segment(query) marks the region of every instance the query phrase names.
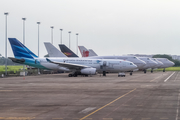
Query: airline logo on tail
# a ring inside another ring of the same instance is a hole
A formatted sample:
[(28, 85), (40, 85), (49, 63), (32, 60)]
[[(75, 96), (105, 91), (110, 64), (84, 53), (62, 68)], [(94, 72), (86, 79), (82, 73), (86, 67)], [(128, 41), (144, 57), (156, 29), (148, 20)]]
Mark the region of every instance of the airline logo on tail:
[(82, 57), (88, 57), (89, 55), (89, 51), (87, 51), (83, 50)]
[(72, 55), (72, 53), (64, 52), (65, 55), (68, 56)]

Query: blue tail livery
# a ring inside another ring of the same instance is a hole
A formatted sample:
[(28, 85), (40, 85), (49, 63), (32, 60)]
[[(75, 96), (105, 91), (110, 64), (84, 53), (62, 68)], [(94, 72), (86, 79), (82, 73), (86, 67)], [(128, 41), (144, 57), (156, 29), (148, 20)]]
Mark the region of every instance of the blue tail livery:
[(39, 57), (37, 56), (25, 46), (18, 40), (15, 38), (8, 38), (12, 48), (15, 58), (28, 58), (33, 59)]

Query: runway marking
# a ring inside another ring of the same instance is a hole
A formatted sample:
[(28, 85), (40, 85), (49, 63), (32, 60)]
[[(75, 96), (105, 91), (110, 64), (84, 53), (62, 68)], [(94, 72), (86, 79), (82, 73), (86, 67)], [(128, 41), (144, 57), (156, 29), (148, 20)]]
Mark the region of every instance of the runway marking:
[(89, 107), (79, 112), (80, 113), (87, 113), (97, 108), (95, 107)]
[(174, 75), (175, 72), (173, 72), (168, 78), (163, 81), (165, 82), (173, 75)]
[(170, 119), (168, 118), (159, 118), (162, 119)]
[(177, 107), (176, 116), (176, 120), (178, 120), (179, 107), (180, 94), (180, 89), (179, 91), (178, 98)]
[(151, 82), (161, 77), (163, 77), (161, 76), (163, 75), (159, 76), (154, 79), (149, 82)]
[(125, 94), (114, 100), (100, 108), (91, 113), (80, 119), (81, 120), (85, 119), (91, 115), (97, 112), (111, 104), (125, 96), (132, 92), (136, 90), (136, 88), (132, 90)]
[(178, 76), (179, 76), (179, 72), (178, 71), (176, 77), (174, 81), (176, 81)]

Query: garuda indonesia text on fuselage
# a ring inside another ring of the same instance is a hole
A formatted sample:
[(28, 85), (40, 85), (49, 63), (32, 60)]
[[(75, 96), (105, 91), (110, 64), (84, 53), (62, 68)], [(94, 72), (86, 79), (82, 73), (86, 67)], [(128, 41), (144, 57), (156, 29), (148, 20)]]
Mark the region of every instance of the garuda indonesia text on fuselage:
[(73, 73), (68, 75), (71, 76), (76, 76), (79, 74), (91, 75), (96, 73), (97, 72), (107, 71), (110, 72), (119, 72), (136, 69), (138, 67), (131, 62), (120, 60), (112, 60), (96, 59), (78, 58), (69, 58), (65, 57), (59, 58), (40, 58), (37, 56), (19, 41), (15, 38), (8, 38), (12, 48), (15, 58), (9, 58), (14, 62), (15, 62), (31, 66), (38, 68), (48, 69), (55, 70), (70, 71)]

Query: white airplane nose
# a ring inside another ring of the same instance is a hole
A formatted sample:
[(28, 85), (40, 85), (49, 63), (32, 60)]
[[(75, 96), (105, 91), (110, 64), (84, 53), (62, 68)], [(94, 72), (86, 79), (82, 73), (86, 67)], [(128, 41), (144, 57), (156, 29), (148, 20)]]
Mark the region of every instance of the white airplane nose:
[(174, 64), (176, 63), (172, 62), (172, 66), (176, 65)]
[(142, 61), (141, 62), (144, 67), (146, 64), (146, 62)]
[(133, 70), (134, 69), (138, 68), (137, 65), (134, 64), (133, 66)]

